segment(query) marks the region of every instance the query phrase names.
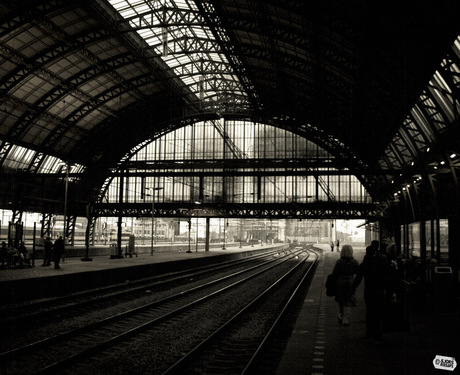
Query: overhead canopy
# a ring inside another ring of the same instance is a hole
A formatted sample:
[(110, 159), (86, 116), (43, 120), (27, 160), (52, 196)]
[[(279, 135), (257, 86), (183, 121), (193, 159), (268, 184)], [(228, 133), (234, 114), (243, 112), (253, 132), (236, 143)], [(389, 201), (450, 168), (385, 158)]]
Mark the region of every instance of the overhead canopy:
[[(346, 156), (365, 172), (388, 166), (381, 159), (407, 161), (405, 145), (390, 146), (460, 32), (460, 1), (389, 1), (383, 2), (330, 0), (325, 2), (291, 1), (250, 1), (232, 0), (210, 1), (125, 0), (35, 1), (2, 1), (0, 8), (0, 165), (5, 174), (1, 181), (0, 206), (8, 208), (19, 195), (34, 196), (31, 175), (62, 172), (64, 164), (71, 164), (71, 174), (79, 174), (81, 183), (75, 194), (75, 201), (87, 202), (122, 157), (131, 149), (145, 140), (192, 122), (221, 116), (246, 118), (287, 129), (314, 141), (329, 151)], [(40, 179), (50, 192), (45, 198), (52, 202), (53, 183)], [(30, 201), (23, 209), (38, 209), (39, 205)], [(21, 185), (13, 191), (7, 186), (13, 180)]]

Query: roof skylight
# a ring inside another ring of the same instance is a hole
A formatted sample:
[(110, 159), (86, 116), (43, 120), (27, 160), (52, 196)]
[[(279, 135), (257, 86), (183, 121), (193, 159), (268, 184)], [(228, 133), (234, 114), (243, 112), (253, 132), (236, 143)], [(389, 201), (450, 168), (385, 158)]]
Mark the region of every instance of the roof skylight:
[[(228, 91), (233, 93), (234, 103), (239, 103), (239, 107), (248, 108), (247, 94), (214, 36), (211, 28), (207, 25), (204, 17), (198, 9), (194, 1), (184, 0), (107, 0), (127, 22), (163, 60), (195, 95), (203, 109), (225, 111), (221, 106), (229, 102)], [(213, 19), (217, 19), (216, 15), (212, 14)]]
[[(427, 89), (419, 96), (418, 101), (409, 112), (405, 120), (385, 152), (385, 154), (380, 161), (380, 165), (395, 166), (395, 160), (398, 160), (397, 153), (402, 162), (406, 164), (412, 162), (434, 142), (436, 134), (440, 132), (450, 124), (454, 119), (459, 110), (460, 106), (453, 96), (454, 89), (460, 86), (458, 78), (460, 68), (456, 62), (448, 56), (441, 63), (439, 69), (436, 70), (428, 84)], [(452, 51), (455, 55), (460, 56), (460, 36), (458, 36), (452, 46)], [(449, 77), (451, 80), (449, 84), (444, 77)]]

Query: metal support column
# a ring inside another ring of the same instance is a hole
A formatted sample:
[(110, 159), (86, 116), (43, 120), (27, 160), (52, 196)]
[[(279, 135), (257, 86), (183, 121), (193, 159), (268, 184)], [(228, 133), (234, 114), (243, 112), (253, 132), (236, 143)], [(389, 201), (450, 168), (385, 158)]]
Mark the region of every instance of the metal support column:
[(205, 251), (207, 251), (208, 252), (210, 248), (210, 219), (208, 216), (206, 219), (206, 232), (205, 237), (206, 235), (205, 244)]

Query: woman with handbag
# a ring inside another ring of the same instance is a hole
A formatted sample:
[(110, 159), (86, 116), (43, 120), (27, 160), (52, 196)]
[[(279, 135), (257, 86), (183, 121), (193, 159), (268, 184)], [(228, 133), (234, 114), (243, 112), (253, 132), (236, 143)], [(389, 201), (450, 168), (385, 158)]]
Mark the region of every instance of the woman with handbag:
[(335, 274), (337, 279), (337, 287), (335, 296), (335, 300), (338, 304), (339, 311), (337, 315), (338, 319), (343, 325), (348, 326), (349, 324), (351, 308), (356, 305), (355, 299), (352, 286), (353, 286), (354, 275), (358, 272), (359, 264), (353, 256), (353, 249), (351, 245), (343, 245), (340, 254), (340, 258), (337, 260), (332, 273)]

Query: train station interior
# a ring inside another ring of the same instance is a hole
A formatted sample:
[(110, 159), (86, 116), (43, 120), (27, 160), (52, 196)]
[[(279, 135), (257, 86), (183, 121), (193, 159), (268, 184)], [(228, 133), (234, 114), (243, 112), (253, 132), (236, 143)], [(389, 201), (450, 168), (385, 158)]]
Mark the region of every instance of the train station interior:
[[(279, 361), (272, 368), (277, 375), (314, 374), (413, 374), (459, 371), (460, 223), (460, 2), (415, 0), (372, 2), (360, 0), (341, 1), (175, 0), (0, 0), (0, 240), (4, 245), (0, 278), (5, 306), (14, 306), (132, 280), (166, 268), (174, 270), (191, 265), (183, 259), (194, 255), (197, 268), (217, 259), (233, 260), (272, 251), (283, 253), (296, 249), (311, 259), (317, 256), (314, 273), (286, 338), (278, 349)], [(325, 295), (325, 284), (343, 245), (350, 243), (360, 264), (371, 241), (379, 241), (383, 253), (392, 246), (405, 265), (404, 280), (411, 328), (387, 334), (388, 341), (380, 346), (359, 339), (366, 334), (363, 286), (356, 290), (358, 302), (349, 328), (337, 324), (334, 298)], [(47, 237), (55, 242), (61, 236), (65, 247), (59, 270), (43, 267)], [(0, 358), (13, 354), (1, 346)], [(19, 253), (21, 243), (25, 244), (28, 254)], [(158, 372), (138, 369), (140, 374)], [(6, 373), (16, 373), (13, 366)]]

